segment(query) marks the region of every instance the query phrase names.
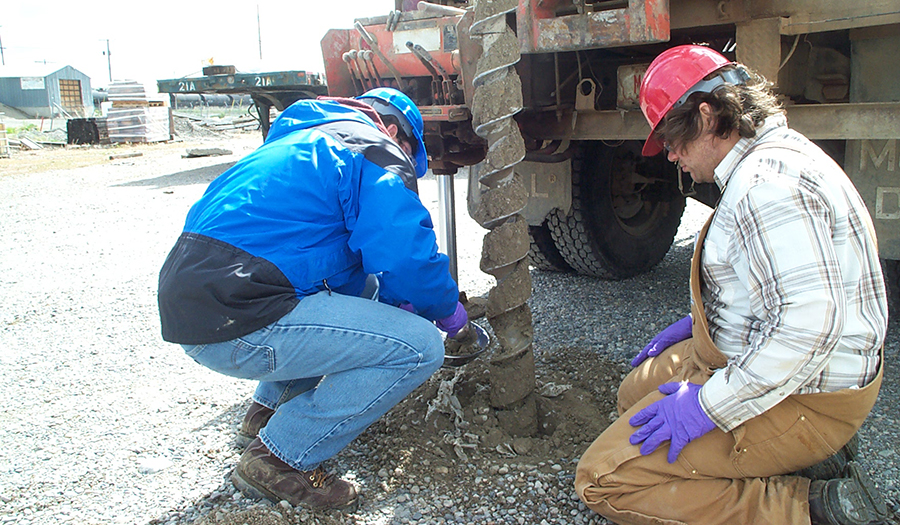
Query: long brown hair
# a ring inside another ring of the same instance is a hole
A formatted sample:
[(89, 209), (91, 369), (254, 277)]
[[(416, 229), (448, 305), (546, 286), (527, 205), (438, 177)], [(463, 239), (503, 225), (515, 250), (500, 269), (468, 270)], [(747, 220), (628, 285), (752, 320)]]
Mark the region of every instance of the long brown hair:
[(741, 137), (750, 138), (756, 136), (756, 129), (769, 116), (784, 113), (784, 109), (772, 90), (772, 84), (760, 75), (753, 71), (740, 65), (726, 67), (710, 74), (707, 79), (714, 77), (724, 71), (738, 67), (744, 68), (751, 77), (745, 85), (724, 84), (710, 92), (696, 92), (690, 95), (684, 104), (668, 112), (655, 131), (658, 138), (672, 148), (679, 149), (686, 143), (697, 139), (703, 131), (703, 122), (699, 107), (702, 102), (708, 103), (712, 111), (713, 123), (713, 133), (722, 138), (727, 138), (733, 131), (737, 131)]

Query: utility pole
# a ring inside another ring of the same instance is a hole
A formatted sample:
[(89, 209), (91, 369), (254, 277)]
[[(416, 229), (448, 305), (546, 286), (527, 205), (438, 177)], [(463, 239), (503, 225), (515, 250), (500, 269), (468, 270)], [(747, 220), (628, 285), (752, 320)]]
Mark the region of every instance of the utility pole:
[(0, 41), (0, 63), (5, 66), (5, 59), (3, 51), (2, 40), (1, 38)]
[(259, 53), (259, 57), (261, 61), (262, 59), (262, 50), (261, 35), (260, 14), (259, 5), (257, 2), (257, 19), (258, 31)]
[(104, 54), (107, 56), (108, 65), (109, 77), (109, 82), (112, 82), (111, 65), (111, 54), (110, 50), (109, 39), (105, 39), (107, 48)]

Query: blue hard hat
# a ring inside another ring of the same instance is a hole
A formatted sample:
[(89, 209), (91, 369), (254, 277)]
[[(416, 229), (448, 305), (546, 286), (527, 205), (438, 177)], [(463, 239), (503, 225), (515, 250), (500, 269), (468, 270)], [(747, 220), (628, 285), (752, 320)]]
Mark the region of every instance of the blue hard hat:
[(392, 88), (381, 87), (370, 90), (356, 99), (372, 106), (378, 113), (396, 116), (403, 131), (407, 136), (414, 137), (418, 142), (414, 159), (417, 178), (422, 178), (428, 169), (427, 155), (423, 138), (424, 122), (420, 112), (411, 99), (399, 90)]

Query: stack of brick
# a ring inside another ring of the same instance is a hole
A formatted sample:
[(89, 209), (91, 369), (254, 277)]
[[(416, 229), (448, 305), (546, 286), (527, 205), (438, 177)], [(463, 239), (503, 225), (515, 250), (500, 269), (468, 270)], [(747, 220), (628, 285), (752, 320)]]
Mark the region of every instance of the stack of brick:
[(151, 142), (166, 141), (171, 139), (171, 110), (163, 103), (149, 100), (142, 84), (134, 81), (116, 81), (109, 86), (108, 95), (109, 99), (112, 104), (106, 118), (109, 140), (114, 143), (129, 142)]

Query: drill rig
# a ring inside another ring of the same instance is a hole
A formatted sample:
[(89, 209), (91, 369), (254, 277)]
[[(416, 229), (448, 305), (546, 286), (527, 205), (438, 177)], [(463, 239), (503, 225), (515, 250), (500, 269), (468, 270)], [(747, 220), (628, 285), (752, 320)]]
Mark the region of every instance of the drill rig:
[[(900, 8), (895, 0), (871, 0), (853, 3), (834, 0), (441, 0), (437, 3), (397, 1), (395, 10), (384, 16), (356, 20), (353, 29), (330, 30), (321, 41), (330, 96), (355, 96), (374, 86), (394, 86), (412, 97), (422, 112), (431, 167), (438, 180), (449, 179), (452, 210), (452, 176), (461, 167), (468, 167), (468, 213), (490, 232), (484, 238), (481, 267), (498, 280), (488, 299), (487, 314), (502, 349), (491, 358), (492, 371), (513, 370), (512, 380), (492, 382), (492, 403), (516, 417), (533, 410), (528, 369), (532, 367), (529, 265), (546, 270), (571, 271), (607, 279), (622, 279), (645, 272), (662, 260), (674, 239), (688, 197), (714, 207), (719, 193), (714, 184), (695, 185), (662, 156), (643, 158), (639, 151), (650, 130), (638, 106), (640, 82), (648, 64), (662, 51), (678, 44), (703, 43), (752, 68), (774, 83), (785, 103), (790, 126), (819, 143), (844, 168), (865, 199), (873, 217), (892, 288), (900, 290), (900, 187), (895, 183), (900, 132), (900, 88), (892, 68), (900, 41)], [(456, 253), (451, 227), (448, 254)]]

